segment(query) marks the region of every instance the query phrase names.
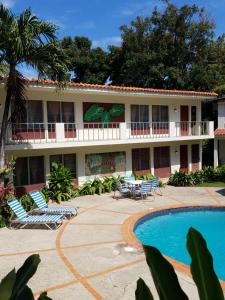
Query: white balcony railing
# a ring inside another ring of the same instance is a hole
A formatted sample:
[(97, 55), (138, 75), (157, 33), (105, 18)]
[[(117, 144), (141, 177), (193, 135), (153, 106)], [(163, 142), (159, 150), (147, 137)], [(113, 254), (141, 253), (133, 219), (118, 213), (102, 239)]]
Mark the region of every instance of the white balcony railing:
[(144, 139), (144, 140), (151, 139), (159, 139), (174, 138), (175, 140), (179, 137), (206, 136), (213, 136), (213, 122), (154, 122), (150, 123), (146, 122), (138, 123), (107, 123), (109, 124), (93, 123), (28, 123), (10, 124), (7, 129), (6, 144), (18, 144), (31, 143), (29, 144), (43, 143), (74, 142), (110, 141), (117, 140)]

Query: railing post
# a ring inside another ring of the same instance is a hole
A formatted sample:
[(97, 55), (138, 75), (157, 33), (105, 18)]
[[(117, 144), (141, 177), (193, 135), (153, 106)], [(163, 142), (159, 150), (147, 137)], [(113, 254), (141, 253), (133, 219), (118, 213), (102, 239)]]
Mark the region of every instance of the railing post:
[(55, 124), (56, 136), (56, 142), (60, 142), (65, 141), (65, 136), (64, 127), (64, 123), (57, 123)]
[(125, 123), (120, 123), (120, 128), (119, 126), (120, 130), (120, 139), (123, 140), (128, 139), (127, 128), (127, 123), (123, 122)]
[(177, 129), (176, 122), (169, 122), (169, 137), (172, 137), (177, 136), (176, 129)]
[(208, 135), (210, 135), (212, 137), (214, 137), (214, 121), (210, 121), (207, 123)]

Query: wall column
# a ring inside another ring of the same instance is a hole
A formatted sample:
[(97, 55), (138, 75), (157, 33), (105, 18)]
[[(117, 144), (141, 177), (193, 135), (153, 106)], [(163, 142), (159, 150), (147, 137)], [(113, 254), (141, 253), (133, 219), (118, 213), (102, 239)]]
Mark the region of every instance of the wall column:
[(49, 155), (45, 155), (44, 157), (44, 161), (45, 175), (45, 181), (47, 185), (48, 179), (47, 181), (47, 176), (46, 175), (50, 173), (50, 156)]
[(199, 159), (200, 157), (199, 166), (200, 171), (202, 168), (202, 139), (199, 144)]
[(214, 143), (214, 167), (217, 167), (219, 164), (219, 159), (218, 148), (218, 144), (219, 142), (217, 138), (215, 136)]
[(45, 138), (47, 141), (48, 137), (48, 116), (47, 105), (47, 101), (42, 101), (43, 115), (43, 119), (45, 131)]
[(75, 105), (75, 122), (78, 123), (83, 123), (83, 109), (82, 102), (76, 102)]
[(125, 106), (125, 121), (126, 123), (130, 123), (131, 121), (131, 105), (126, 103)]
[(180, 167), (180, 145), (174, 144), (176, 145), (172, 144), (170, 147), (170, 159), (171, 169), (171, 173), (176, 173), (174, 172), (179, 171)]
[(131, 175), (132, 173), (132, 149), (128, 149), (127, 151), (126, 149), (126, 174)]
[(154, 149), (152, 146), (150, 149), (150, 162), (151, 174), (154, 175)]
[(83, 152), (77, 152), (76, 156), (77, 158), (77, 175), (78, 185), (82, 184), (86, 180), (85, 173), (85, 153)]
[(192, 157), (191, 148), (191, 144), (188, 144), (188, 171), (191, 172), (192, 170)]

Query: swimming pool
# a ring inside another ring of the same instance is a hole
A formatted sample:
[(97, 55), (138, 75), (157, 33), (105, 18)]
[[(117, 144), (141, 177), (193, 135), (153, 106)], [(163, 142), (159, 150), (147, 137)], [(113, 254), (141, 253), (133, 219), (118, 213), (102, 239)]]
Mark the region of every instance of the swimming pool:
[(154, 212), (143, 217), (135, 224), (134, 229), (135, 237), (144, 244), (157, 247), (163, 254), (179, 261), (187, 265), (190, 265), (190, 257), (186, 248), (186, 236), (188, 231), (191, 226), (200, 231), (206, 240), (209, 249), (214, 258), (214, 266), (216, 273), (220, 279), (225, 280), (225, 207), (207, 207), (194, 207), (170, 209)]

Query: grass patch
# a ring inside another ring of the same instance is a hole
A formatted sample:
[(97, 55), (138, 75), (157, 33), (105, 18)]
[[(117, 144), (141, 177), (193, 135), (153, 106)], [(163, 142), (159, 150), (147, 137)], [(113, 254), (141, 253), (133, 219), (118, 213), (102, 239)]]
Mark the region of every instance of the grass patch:
[(221, 181), (208, 181), (210, 182), (206, 182), (199, 184), (198, 184), (194, 186), (201, 187), (225, 187), (225, 182)]

